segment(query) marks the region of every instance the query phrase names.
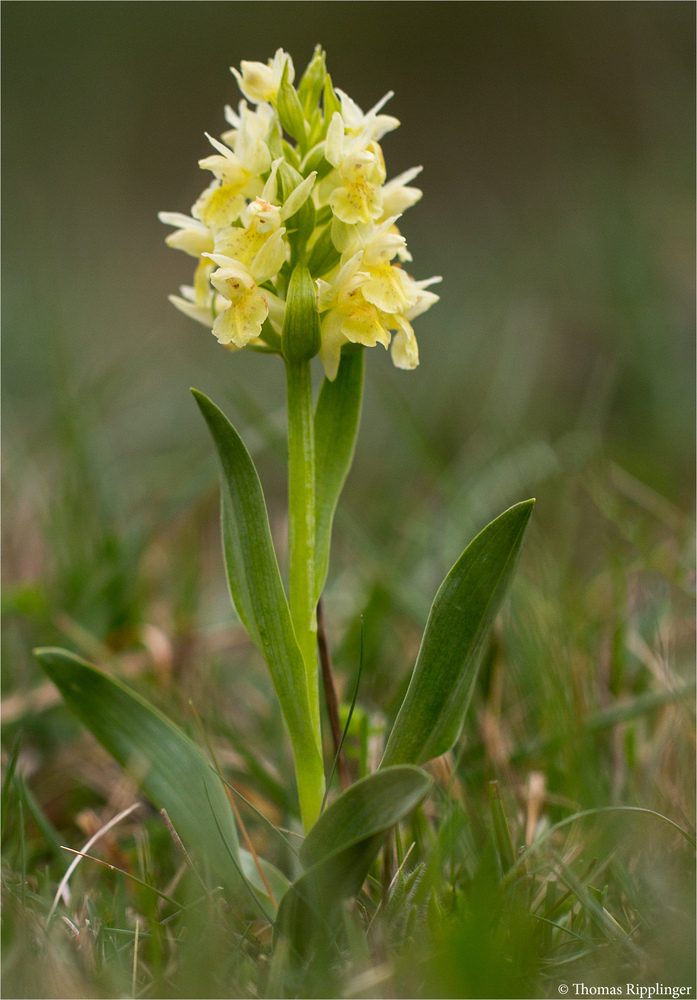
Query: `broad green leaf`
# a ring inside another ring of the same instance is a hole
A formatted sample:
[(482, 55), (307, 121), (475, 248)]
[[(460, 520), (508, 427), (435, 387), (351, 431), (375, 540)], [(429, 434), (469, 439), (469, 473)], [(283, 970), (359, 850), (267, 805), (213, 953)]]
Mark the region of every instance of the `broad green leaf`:
[[(272, 893), (277, 904), (279, 904), (291, 884), (284, 874), (267, 860), (257, 856), (260, 864)], [(262, 897), (268, 900), (268, 894), (259, 873), (256, 861), (251, 853), (244, 848), (240, 848), (239, 852), (241, 868), (247, 878)], [(268, 915), (272, 916), (271, 912), (267, 906)]]
[[(56, 684), (67, 704), (111, 755), (132, 774), (144, 792), (158, 808), (164, 808), (187, 849), (210, 865), (217, 878), (235, 892), (243, 889), (238, 866), (263, 898), (266, 890), (252, 855), (239, 847), (233, 814), (223, 785), (197, 746), (163, 714), (118, 680), (108, 676), (74, 655), (61, 649), (45, 648), (36, 650), (36, 655), (49, 678)], [(275, 898), (279, 902), (289, 884), (285, 876), (265, 860), (260, 861)]]
[(315, 416), (316, 510), (315, 586), (317, 600), (321, 595), (327, 576), (333, 519), (340, 494), (352, 463), (360, 419), (363, 379), (363, 350), (342, 355), (336, 379), (332, 382), (325, 378), (318, 399)]
[(317, 936), (332, 928), (340, 901), (358, 893), (390, 829), (417, 806), (428, 792), (432, 784), (430, 777), (418, 768), (407, 765), (382, 769), (353, 784), (325, 810), (307, 836), (300, 850), (300, 859), (307, 870), (288, 890), (279, 909), (276, 922), (278, 930), (289, 939), (296, 953), (306, 954), (316, 941)]
[(501, 605), (513, 577), (534, 500), (529, 500), (511, 507), (480, 532), (455, 564), (439, 589), (432, 606), (408, 690), (389, 738), (381, 766), (407, 763), (420, 764), (439, 756), (451, 748), (458, 737), (478, 672), (480, 656), (491, 625)]
[(427, 793), (432, 783), (430, 777), (418, 767), (404, 765), (380, 770), (354, 783), (327, 807), (306, 837), (299, 852), (300, 860), (306, 869), (324, 859), (390, 828), (415, 807)]
[(240, 855), (233, 813), (222, 784), (197, 746), (162, 713), (118, 680), (105, 674), (71, 653), (57, 648), (41, 648), (35, 652), (45, 672), (58, 688), (67, 704), (111, 755), (130, 773), (157, 807), (166, 809), (173, 825), (186, 847), (206, 860), (220, 879), (228, 886), (239, 890), (242, 881), (234, 862), (240, 867)]
[(241, 620), (266, 660), (289, 732), (294, 754), (301, 809), (305, 823), (309, 825), (318, 813), (324, 788), (322, 752), (314, 736), (304, 663), (296, 638), (273, 546), (262, 488), (252, 460), (243, 442), (231, 424), (215, 404), (201, 392), (191, 390), (213, 436), (221, 466), (223, 548), (231, 595)]

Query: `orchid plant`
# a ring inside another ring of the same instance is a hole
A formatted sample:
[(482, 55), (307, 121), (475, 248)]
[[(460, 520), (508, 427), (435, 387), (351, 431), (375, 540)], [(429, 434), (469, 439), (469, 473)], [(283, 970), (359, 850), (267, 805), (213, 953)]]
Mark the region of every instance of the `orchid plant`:
[[(397, 368), (415, 369), (419, 359), (412, 321), (439, 299), (429, 288), (441, 278), (415, 280), (403, 266), (413, 260), (398, 226), (402, 213), (421, 198), (422, 192), (411, 184), (422, 168), (415, 167), (388, 181), (380, 140), (400, 123), (382, 110), (391, 92), (366, 113), (330, 80), (322, 49), (318, 46), (296, 89), (292, 58), (280, 48), (268, 63), (244, 62), (233, 72), (245, 99), (224, 111), (230, 129), (209, 142), (215, 151), (198, 162), (213, 177), (191, 209), (191, 215), (163, 211), (159, 219), (174, 228), (166, 242), (196, 259), (193, 280), (170, 299), (181, 312), (210, 329), (219, 343), (232, 352), (245, 349), (278, 357), (286, 369), (288, 423), (289, 589), (287, 596), (273, 546), (261, 483), (243, 440), (217, 406), (200, 392), (193, 392), (213, 438), (221, 467), (222, 542), (231, 596), (237, 615), (267, 662), (292, 746), (300, 814), (306, 837), (299, 855), (305, 872), (291, 887), (283, 874), (240, 847), (236, 818), (222, 781), (198, 748), (160, 713), (125, 686), (62, 650), (40, 650), (38, 656), (68, 703), (121, 764), (136, 772), (144, 792), (164, 809), (181, 838), (204, 856), (217, 878), (234, 888), (250, 887), (257, 902), (277, 925), (303, 951), (296, 930), (318, 906), (321, 910), (358, 890), (388, 831), (426, 796), (431, 780), (421, 766), (450, 750), (458, 738), (490, 627), (512, 579), (533, 501), (517, 504), (488, 525), (462, 553), (435, 596), (407, 693), (388, 738), (379, 770), (350, 786), (327, 806), (326, 761), (321, 726), (317, 610), (327, 576), (333, 516), (352, 461), (360, 419), (365, 347), (388, 346)], [(311, 362), (318, 354), (325, 379), (314, 404)]]

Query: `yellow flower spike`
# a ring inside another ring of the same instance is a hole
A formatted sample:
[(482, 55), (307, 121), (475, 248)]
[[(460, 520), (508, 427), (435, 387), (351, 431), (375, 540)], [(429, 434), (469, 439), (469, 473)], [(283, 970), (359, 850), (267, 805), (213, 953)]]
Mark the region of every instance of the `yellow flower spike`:
[(410, 370), (418, 364), (418, 347), (410, 322), (439, 299), (427, 288), (439, 278), (416, 281), (400, 266), (412, 258), (396, 224), (402, 213), (420, 199), (423, 193), (411, 183), (422, 170), (415, 166), (388, 181), (380, 139), (399, 125), (398, 119), (382, 111), (392, 91), (365, 112), (345, 92), (332, 86), (322, 50), (317, 48), (296, 92), (292, 59), (280, 48), (268, 62), (243, 62), (234, 72), (244, 96), (236, 110), (227, 105), (224, 114), (229, 127), (220, 140), (208, 136), (213, 149), (199, 164), (215, 176), (192, 207), (191, 216), (161, 212), (160, 219), (175, 228), (165, 242), (198, 259), (193, 283), (171, 299), (178, 309), (211, 329), (229, 350), (260, 343), (260, 332), (266, 319), (265, 347), (283, 352), (278, 334), (282, 334), (290, 274), (301, 263), (312, 276), (321, 331), (320, 356), (328, 379), (336, 377), (342, 348), (348, 344), (391, 346), (394, 365)]

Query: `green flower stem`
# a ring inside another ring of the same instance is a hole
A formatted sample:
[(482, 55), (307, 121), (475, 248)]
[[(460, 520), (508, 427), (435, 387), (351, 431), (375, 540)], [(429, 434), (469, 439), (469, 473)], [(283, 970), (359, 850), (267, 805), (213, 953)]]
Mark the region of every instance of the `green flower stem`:
[(304, 658), (312, 720), (317, 744), (321, 746), (318, 676), (317, 625), (314, 592), (315, 557), (315, 456), (311, 374), (310, 361), (286, 361), (287, 381), (289, 481), (289, 519), (290, 609), (297, 640)]

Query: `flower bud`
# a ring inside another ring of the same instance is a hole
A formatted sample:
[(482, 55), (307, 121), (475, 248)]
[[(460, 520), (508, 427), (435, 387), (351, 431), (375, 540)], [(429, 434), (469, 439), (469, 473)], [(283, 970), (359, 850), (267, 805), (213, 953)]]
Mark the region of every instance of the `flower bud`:
[(284, 356), (290, 362), (308, 361), (317, 354), (320, 348), (320, 325), (317, 311), (314, 285), (307, 267), (299, 262), (293, 270), (288, 288), (285, 317), (282, 330), (282, 348)]
[(299, 142), (302, 146), (306, 143), (307, 135), (307, 129), (302, 105), (295, 89), (287, 80), (287, 67), (282, 77), (277, 96), (277, 112), (282, 125), (286, 132)]
[(304, 108), (305, 117), (309, 120), (317, 108), (324, 86), (326, 75), (325, 54), (320, 45), (316, 45), (313, 56), (304, 73), (298, 87), (298, 96)]
[(287, 226), (289, 243), (294, 250), (306, 247), (314, 231), (316, 214), (312, 199), (309, 195), (316, 176), (312, 174), (305, 179), (287, 163), (280, 164), (278, 173), (281, 183), (281, 189), (283, 193), (283, 200), (282, 217)]

